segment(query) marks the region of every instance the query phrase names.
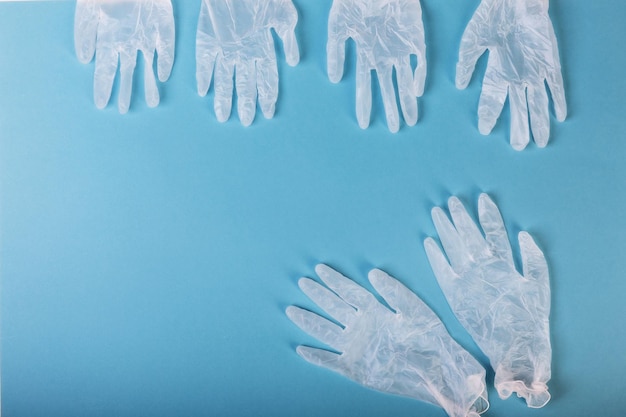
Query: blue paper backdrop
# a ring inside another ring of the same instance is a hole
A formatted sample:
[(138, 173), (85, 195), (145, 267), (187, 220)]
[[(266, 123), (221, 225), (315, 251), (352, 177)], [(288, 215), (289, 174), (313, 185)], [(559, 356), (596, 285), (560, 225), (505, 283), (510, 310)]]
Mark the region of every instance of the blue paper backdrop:
[(315, 263), (326, 262), (370, 289), (365, 275), (371, 267), (382, 267), (416, 292), (439, 314), (455, 338), (486, 365), (486, 360), (450, 312), (426, 260), (421, 241), (435, 234), (429, 210), (457, 194), (474, 213), (479, 192), (488, 192), (499, 205), (511, 234), (528, 229), (548, 257), (552, 281), (553, 400), (542, 410), (528, 410), (521, 399), (500, 400), (491, 386), (489, 416), (621, 416), (626, 408), (626, 324), (626, 237), (626, 165), (625, 76), (626, 2), (552, 0), (550, 9), (559, 42), (570, 114), (565, 123), (552, 122), (552, 138), (546, 150), (532, 145), (518, 153), (508, 145), (508, 106), (491, 136), (478, 134), (476, 112), (485, 58), (467, 91), (457, 91), (453, 82), (460, 37), (479, 1), (422, 1), (428, 49), (428, 77), (417, 126), (389, 134), (376, 82), (371, 128), (361, 131), (354, 116), (355, 72), (354, 46), (349, 46), (346, 77), (336, 86), (326, 79), (325, 41), (330, 0), (294, 0), (300, 16), (297, 33), (303, 61), (295, 68), (288, 67), (279, 46), (280, 97), (273, 121), (258, 115), (251, 128), (242, 128), (235, 113), (227, 123), (218, 124), (213, 112), (213, 89), (205, 99), (196, 94), (194, 44), (200, 1), (174, 1), (177, 30), (176, 60), (171, 79), (160, 86), (162, 105), (150, 110), (143, 99), (141, 63), (137, 70), (130, 113), (120, 117), (114, 101), (101, 112), (92, 103), (93, 64), (80, 65), (73, 51), (73, 2), (0, 2), (0, 233), (1, 241), (2, 407), (5, 417), (156, 416), (445, 416), (442, 410), (420, 402), (374, 392), (299, 359), (294, 350), (299, 343), (321, 346), (288, 321), (283, 310), (292, 303), (314, 309), (296, 285), (300, 275), (313, 277)]

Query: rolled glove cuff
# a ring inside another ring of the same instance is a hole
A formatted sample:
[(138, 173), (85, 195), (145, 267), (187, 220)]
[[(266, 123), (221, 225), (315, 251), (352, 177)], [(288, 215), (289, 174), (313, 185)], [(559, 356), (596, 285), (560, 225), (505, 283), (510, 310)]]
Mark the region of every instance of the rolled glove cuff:
[(494, 384), (501, 399), (507, 399), (514, 391), (519, 398), (524, 398), (529, 408), (540, 408), (546, 405), (549, 401), (551, 397), (546, 384), (541, 382), (533, 382), (529, 388), (523, 381), (517, 380), (511, 381), (501, 381)]

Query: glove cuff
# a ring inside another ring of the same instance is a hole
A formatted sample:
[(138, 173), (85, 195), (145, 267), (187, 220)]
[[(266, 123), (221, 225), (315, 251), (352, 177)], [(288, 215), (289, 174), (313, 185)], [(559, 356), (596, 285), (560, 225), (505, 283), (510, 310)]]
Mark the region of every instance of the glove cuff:
[(504, 381), (494, 383), (500, 398), (507, 399), (514, 391), (519, 398), (524, 398), (529, 408), (540, 408), (546, 405), (549, 401), (551, 397), (546, 384), (541, 382), (534, 382), (528, 387), (523, 381), (517, 380), (511, 381)]

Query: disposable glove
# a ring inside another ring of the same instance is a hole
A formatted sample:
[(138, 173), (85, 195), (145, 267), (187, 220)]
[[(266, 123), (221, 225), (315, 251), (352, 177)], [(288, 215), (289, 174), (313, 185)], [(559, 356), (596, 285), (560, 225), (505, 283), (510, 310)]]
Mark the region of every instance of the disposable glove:
[(450, 417), (476, 417), (488, 408), (484, 368), (466, 351), (452, 339), (439, 319), (418, 297), (399, 282), (380, 270), (372, 270), (369, 275), (370, 283), (395, 312), (382, 305), (373, 295), (349, 279), (325, 265), (318, 265), (315, 271), (330, 290), (311, 279), (303, 278), (298, 283), (303, 292), (338, 322), (340, 326), (307, 310), (292, 306), (288, 307), (286, 312), (289, 318), (303, 330), (340, 353), (303, 346), (297, 348), (298, 354), (311, 363), (339, 373), (365, 386), (380, 391), (409, 397), (443, 407)]
[(511, 124), (510, 140), (512, 147), (517, 150), (525, 149), (530, 139), (528, 116), (530, 112), (530, 124), (535, 142), (540, 147), (546, 147), (550, 134), (550, 122), (548, 98), (544, 82), (546, 82), (552, 94), (557, 120), (562, 122), (566, 117), (567, 111), (562, 74), (556, 38), (548, 12), (548, 0), (482, 0), (462, 37), (455, 85), (461, 90), (467, 87), (479, 57), (488, 49), (489, 57), (478, 108), (479, 130), (484, 136), (491, 132), (503, 108), (508, 94), (510, 104)]
[(197, 84), (199, 96), (207, 95), (214, 72), (214, 84), (215, 92), (214, 107), (218, 121), (225, 122), (231, 114), (233, 87), (233, 74), (236, 74), (236, 85), (238, 104), (238, 112), (241, 123), (246, 126), (250, 125), (255, 117), (257, 97), (264, 116), (269, 119), (273, 117), (278, 95), (278, 74), (277, 61), (271, 29), (275, 30), (283, 42), (287, 63), (294, 67), (299, 61), (299, 52), (295, 34), (295, 27), (298, 19), (297, 12), (291, 0), (203, 0), (198, 25), (196, 46)]
[[(356, 113), (359, 126), (364, 129), (369, 127), (372, 103), (371, 71), (376, 70), (383, 100), (389, 130), (396, 133), (399, 129), (399, 116), (392, 75), (395, 68), (400, 103), (406, 125), (414, 126), (418, 118), (417, 98), (423, 94), (426, 75), (426, 62), (424, 32), (421, 7), (418, 0), (334, 0), (330, 13), (328, 28), (327, 57), (328, 75), (332, 83), (338, 83), (343, 76), (345, 55), (345, 42), (351, 37), (356, 44), (357, 53), (356, 74)], [(411, 55), (417, 55), (417, 68), (413, 71), (411, 63)]]
[(449, 199), (449, 209), (452, 219), (452, 223), (438, 206), (432, 210), (432, 217), (448, 260), (432, 238), (427, 238), (424, 243), (427, 255), (434, 273), (453, 312), (489, 359), (495, 372), (495, 386), (501, 398), (507, 398), (514, 392), (525, 399), (529, 407), (536, 408), (544, 406), (550, 399), (547, 384), (551, 376), (551, 349), (549, 331), (550, 294), (548, 270), (544, 255), (527, 232), (520, 232), (518, 236), (523, 270), (522, 275), (517, 271), (513, 259), (511, 248), (501, 215), (494, 203), (486, 194), (481, 194), (478, 204), (478, 217), (484, 233), (484, 237), (456, 196)]
[(77, 0), (75, 19), (75, 49), (80, 62), (89, 64), (95, 53), (94, 98), (97, 109), (102, 109), (108, 104), (119, 62), (120, 72), (119, 111), (123, 114), (128, 112), (131, 98), (133, 74), (136, 64), (138, 51), (141, 51), (145, 61), (145, 71), (144, 76), (146, 101), (149, 107), (156, 107), (159, 103), (160, 99), (153, 69), (154, 53), (158, 52), (158, 79), (163, 82), (169, 78), (173, 66), (175, 38), (173, 10), (170, 0)]

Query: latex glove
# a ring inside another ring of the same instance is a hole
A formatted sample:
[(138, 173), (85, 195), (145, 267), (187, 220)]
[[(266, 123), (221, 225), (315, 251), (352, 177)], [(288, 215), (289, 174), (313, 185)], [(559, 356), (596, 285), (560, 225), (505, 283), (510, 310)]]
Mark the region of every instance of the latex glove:
[(567, 108), (556, 37), (548, 12), (548, 0), (482, 0), (462, 37), (456, 79), (457, 88), (463, 89), (467, 87), (479, 57), (488, 49), (489, 57), (478, 108), (479, 130), (484, 136), (491, 132), (503, 108), (508, 94), (510, 104), (511, 124), (510, 140), (512, 147), (517, 150), (525, 149), (530, 139), (528, 113), (534, 139), (539, 147), (546, 147), (550, 134), (550, 122), (548, 98), (544, 81), (548, 84), (553, 99), (557, 120), (562, 121), (566, 118)]
[(278, 95), (278, 70), (273, 38), (270, 29), (274, 29), (283, 42), (287, 63), (294, 67), (299, 61), (299, 52), (295, 34), (295, 27), (298, 19), (297, 12), (291, 0), (203, 0), (199, 18), (196, 47), (197, 79), (198, 94), (205, 97), (211, 84), (213, 73), (215, 93), (214, 107), (218, 121), (225, 122), (231, 114), (233, 87), (233, 74), (235, 73), (238, 104), (238, 112), (242, 125), (249, 126), (255, 117), (257, 97), (262, 111), (266, 118), (273, 118)]
[(432, 210), (432, 217), (449, 262), (432, 238), (427, 238), (424, 244), (429, 261), (442, 290), (456, 316), (482, 350), (488, 357), (495, 372), (495, 386), (501, 398), (507, 398), (514, 392), (525, 399), (529, 407), (536, 408), (544, 406), (550, 399), (547, 384), (551, 376), (551, 349), (549, 331), (550, 293), (548, 267), (543, 254), (528, 233), (520, 231), (519, 236), (523, 273), (517, 271), (513, 260), (511, 248), (500, 212), (494, 203), (486, 194), (481, 194), (478, 204), (478, 216), (484, 235), (479, 230), (457, 197), (449, 198), (449, 209), (452, 219), (452, 223), (438, 206)]
[(316, 272), (329, 289), (308, 278), (301, 278), (299, 285), (303, 292), (338, 322), (342, 327), (309, 311), (293, 306), (288, 307), (286, 312), (289, 318), (303, 330), (340, 353), (303, 346), (297, 348), (298, 354), (311, 363), (337, 372), (365, 386), (380, 391), (410, 397), (442, 407), (452, 417), (477, 416), (488, 408), (484, 368), (466, 351), (452, 339), (439, 319), (418, 297), (399, 282), (380, 270), (372, 270), (368, 276), (371, 284), (395, 312), (382, 305), (373, 295), (349, 279), (325, 265), (317, 265)]
[(75, 49), (80, 62), (89, 64), (95, 53), (94, 98), (97, 109), (102, 109), (108, 104), (119, 61), (120, 73), (120, 85), (118, 106), (120, 113), (127, 113), (130, 105), (133, 74), (136, 64), (137, 52), (141, 51), (145, 61), (145, 71), (144, 76), (146, 101), (149, 107), (156, 107), (159, 103), (160, 99), (153, 68), (155, 50), (158, 55), (158, 79), (163, 82), (169, 78), (172, 69), (174, 58), (175, 36), (173, 10), (170, 0), (77, 0), (75, 19)]
[[(399, 129), (399, 116), (393, 83), (392, 72), (396, 71), (399, 99), (406, 124), (413, 127), (418, 119), (417, 98), (423, 95), (426, 73), (426, 62), (424, 32), (421, 8), (419, 0), (334, 0), (330, 13), (328, 28), (327, 56), (328, 76), (333, 83), (338, 83), (343, 76), (345, 55), (345, 43), (349, 37), (355, 41), (357, 50), (356, 87), (356, 113), (359, 126), (364, 129), (369, 127), (372, 103), (371, 71), (376, 70), (383, 100), (389, 130), (396, 133)], [(417, 55), (417, 68), (413, 71), (411, 64), (411, 55)]]

